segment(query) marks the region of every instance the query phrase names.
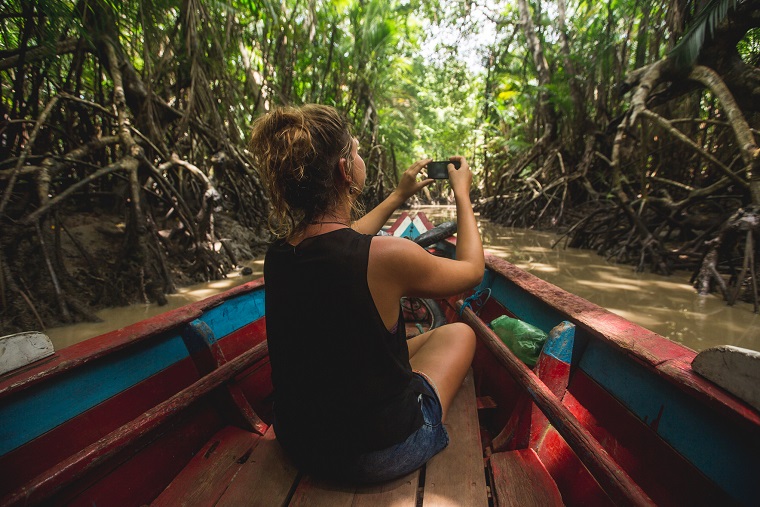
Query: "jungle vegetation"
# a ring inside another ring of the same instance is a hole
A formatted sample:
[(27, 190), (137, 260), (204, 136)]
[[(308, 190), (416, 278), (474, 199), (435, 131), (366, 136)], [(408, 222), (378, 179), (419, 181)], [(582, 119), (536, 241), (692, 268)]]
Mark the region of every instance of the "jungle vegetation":
[[(422, 156), (466, 155), (474, 167), (479, 211), (502, 224), (560, 231), (568, 246), (590, 248), (614, 260), (663, 273), (688, 268), (699, 291), (720, 290), (730, 302), (743, 295), (758, 301), (755, 276), (760, 216), (760, 3), (756, 0), (608, 0), (597, 2), (582, 0), (4, 0), (0, 12), (0, 334), (90, 319), (97, 308), (139, 301), (162, 301), (178, 284), (224, 277), (240, 260), (257, 255), (268, 241), (266, 200), (245, 143), (252, 120), (277, 105), (315, 102), (334, 105), (352, 120), (369, 172), (363, 199), (369, 207), (383, 198), (407, 166)], [(430, 202), (447, 202), (446, 186), (438, 183), (418, 198)]]

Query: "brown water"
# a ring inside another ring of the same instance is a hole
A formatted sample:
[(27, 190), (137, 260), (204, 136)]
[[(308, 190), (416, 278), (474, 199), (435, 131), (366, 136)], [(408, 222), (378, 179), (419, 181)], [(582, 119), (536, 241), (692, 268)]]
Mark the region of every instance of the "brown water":
[[(594, 252), (550, 246), (558, 239), (556, 235), (529, 230), (506, 228), (480, 219), (481, 234), (488, 252), (503, 258), (541, 278), (679, 343), (698, 351), (712, 346), (728, 344), (760, 351), (760, 316), (754, 314), (751, 304), (739, 303), (730, 308), (717, 295), (699, 296), (688, 283), (690, 273), (680, 273), (667, 277), (646, 273), (636, 273), (631, 266), (608, 263)], [(72, 344), (209, 296), (261, 276), (263, 269), (263, 259), (244, 263), (255, 271), (251, 276), (241, 276), (238, 271), (229, 275), (227, 279), (183, 288), (176, 294), (168, 296), (169, 304), (162, 307), (155, 305), (135, 305), (104, 310), (98, 313), (102, 323), (85, 323), (46, 330), (57, 350)], [(455, 215), (453, 207), (422, 207), (417, 211), (424, 211), (435, 224), (452, 219)]]

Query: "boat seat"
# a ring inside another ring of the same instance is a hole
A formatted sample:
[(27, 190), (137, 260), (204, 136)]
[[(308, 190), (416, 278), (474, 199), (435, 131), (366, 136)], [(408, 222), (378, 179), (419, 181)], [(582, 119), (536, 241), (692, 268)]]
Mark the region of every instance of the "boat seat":
[(558, 507), (564, 505), (556, 484), (532, 448), (517, 450), (497, 453), (490, 456), (490, 467), (493, 479), (491, 484), (495, 485), (493, 489), (494, 507)]
[(153, 503), (157, 506), (203, 505), (232, 506), (246, 505), (253, 506), (289, 505), (294, 506), (407, 506), (440, 507), (447, 505), (488, 506), (488, 500), (473, 378), (471, 371), (467, 376), (450, 409), (446, 425), (450, 438), (449, 447), (430, 460), (424, 468), (398, 480), (367, 487), (349, 487), (321, 481), (300, 473), (285, 456), (271, 428), (262, 436), (231, 426), (224, 428), (211, 438)]

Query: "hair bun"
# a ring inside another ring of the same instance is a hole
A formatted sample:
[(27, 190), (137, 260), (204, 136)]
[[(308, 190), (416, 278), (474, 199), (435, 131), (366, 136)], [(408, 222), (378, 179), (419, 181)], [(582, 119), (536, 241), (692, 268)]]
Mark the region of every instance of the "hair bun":
[(332, 107), (317, 105), (307, 105), (299, 108), (287, 107), (278, 108), (255, 120), (249, 147), (254, 156), (254, 161), (270, 197), (271, 211), (271, 220), (291, 223), (282, 225), (288, 237), (293, 231), (304, 227), (317, 216), (334, 207), (345, 197), (345, 181), (339, 178), (338, 164), (341, 158), (349, 159), (352, 143), (350, 127), (346, 119)]

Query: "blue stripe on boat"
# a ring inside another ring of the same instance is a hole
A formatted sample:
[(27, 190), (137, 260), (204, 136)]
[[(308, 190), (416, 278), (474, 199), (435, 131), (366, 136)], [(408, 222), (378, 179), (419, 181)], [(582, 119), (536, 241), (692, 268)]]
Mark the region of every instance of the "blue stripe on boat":
[[(12, 400), (0, 407), (0, 457), (15, 449), (94, 407), (111, 397), (145, 380), (175, 363), (188, 357), (188, 350), (179, 334), (168, 334), (147, 344), (142, 343), (86, 365), (49, 382), (24, 390)], [(199, 320), (211, 327), (215, 341), (264, 316), (264, 288), (241, 295), (205, 312)]]
[(217, 340), (257, 320), (265, 315), (265, 292), (263, 288), (227, 301), (223, 304), (214, 308), (207, 310), (199, 319), (205, 323), (212, 329), (213, 333)]
[(588, 345), (580, 362), (581, 369), (602, 386), (644, 422), (655, 427), (658, 435), (707, 476), (738, 501), (748, 506), (757, 501), (757, 484), (760, 473), (757, 457), (760, 447), (756, 434), (742, 431), (714, 413), (706, 411), (698, 402), (690, 398), (664, 380), (605, 344), (592, 340)]
[(109, 356), (64, 374), (53, 382), (45, 383), (26, 389), (15, 399), (0, 407), (0, 456), (24, 444), (158, 372), (187, 357), (189, 353), (179, 335), (172, 335), (114, 356)]
[(493, 271), (487, 269), (483, 281), (475, 290), (491, 287), (491, 297), (494, 298), (506, 307), (520, 319), (529, 323), (548, 333), (558, 324), (564, 320), (565, 316), (525, 291), (512, 282), (496, 275)]

